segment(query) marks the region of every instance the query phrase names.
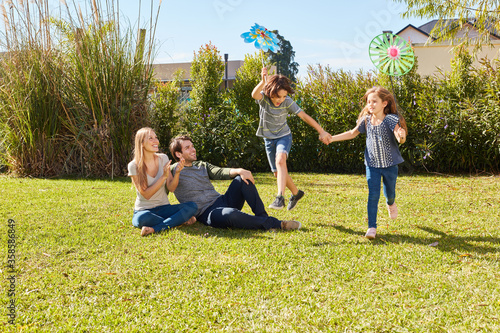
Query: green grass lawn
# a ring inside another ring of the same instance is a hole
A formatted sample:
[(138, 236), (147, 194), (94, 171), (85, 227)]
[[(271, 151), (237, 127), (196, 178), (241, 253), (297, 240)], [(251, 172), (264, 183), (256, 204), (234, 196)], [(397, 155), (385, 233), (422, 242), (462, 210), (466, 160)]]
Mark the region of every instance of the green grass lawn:
[[(363, 175), (291, 174), (296, 184), (307, 193), (294, 211), (273, 211), (269, 213), (281, 219), (296, 219), (302, 222), (303, 229), (291, 232), (220, 230), (197, 224), (142, 238), (138, 229), (132, 227), (131, 221), (135, 192), (129, 179), (107, 180), (52, 180), (0, 177), (1, 254), (5, 259), (8, 240), (7, 219), (15, 219), (17, 280), (16, 285), (17, 316), (15, 326), (8, 324), (6, 287), (1, 292), (0, 331), (43, 332), (406, 332), (449, 332), (500, 331), (500, 177), (399, 176), (397, 188), (399, 217), (396, 221), (389, 220), (384, 203), (380, 202), (378, 237), (373, 241), (365, 240), (367, 186)], [(276, 189), (275, 179), (269, 174), (256, 174), (256, 184), (267, 206), (272, 200)], [(2, 288), (7, 286), (8, 268), (4, 259)], [(223, 193), (230, 182), (214, 182), (217, 189)]]

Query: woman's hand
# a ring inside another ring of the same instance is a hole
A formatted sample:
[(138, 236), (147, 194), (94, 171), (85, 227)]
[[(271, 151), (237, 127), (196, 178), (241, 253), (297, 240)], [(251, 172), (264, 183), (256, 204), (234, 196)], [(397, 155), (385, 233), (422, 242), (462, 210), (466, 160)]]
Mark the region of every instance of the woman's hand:
[(167, 180), (169, 177), (171, 173), (170, 169), (171, 161), (170, 159), (164, 166), (163, 169), (163, 176), (164, 180)]
[(185, 166), (185, 159), (181, 158), (177, 164), (175, 170), (175, 176), (172, 176), (172, 174), (170, 170), (170, 160), (168, 163), (168, 176), (166, 184), (168, 191), (173, 192), (175, 191), (178, 185), (181, 169), (182, 171)]

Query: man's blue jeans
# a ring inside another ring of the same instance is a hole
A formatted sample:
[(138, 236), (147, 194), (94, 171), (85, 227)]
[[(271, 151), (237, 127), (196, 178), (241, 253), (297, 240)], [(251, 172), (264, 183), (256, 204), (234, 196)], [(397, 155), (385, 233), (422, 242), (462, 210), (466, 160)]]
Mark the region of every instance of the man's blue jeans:
[[(247, 184), (242, 180), (240, 176), (236, 176), (232, 182), (224, 195), (222, 195), (198, 217), (199, 221), (212, 227), (219, 228), (259, 229), (267, 230), (272, 228), (281, 229), (281, 221), (273, 217), (268, 216), (263, 203), (254, 184), (250, 182)], [(241, 211), (246, 200), (254, 215), (248, 214)]]
[(383, 182), (383, 189), (387, 204), (391, 205), (394, 203), (396, 195), (396, 182), (398, 174), (398, 166), (396, 165), (386, 168), (377, 168), (366, 166), (366, 177), (369, 191), (367, 207), (368, 215), (368, 228), (377, 228), (377, 217), (378, 205), (380, 197), (380, 189), (381, 179)]
[(154, 228), (155, 233), (160, 231), (178, 226), (190, 219), (197, 211), (197, 205), (193, 202), (186, 202), (186, 203), (170, 205), (172, 204), (159, 206), (146, 210), (134, 211), (132, 223), (135, 227), (141, 228), (145, 226)]

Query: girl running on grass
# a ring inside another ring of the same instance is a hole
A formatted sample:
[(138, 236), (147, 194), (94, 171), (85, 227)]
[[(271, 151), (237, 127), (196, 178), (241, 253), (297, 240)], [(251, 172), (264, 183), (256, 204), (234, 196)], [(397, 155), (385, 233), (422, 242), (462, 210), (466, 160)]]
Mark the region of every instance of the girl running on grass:
[[(135, 140), (134, 159), (128, 165), (128, 176), (130, 176), (136, 189), (137, 195), (132, 222), (134, 226), (141, 229), (141, 236), (146, 236), (153, 233), (178, 226), (186, 222), (189, 224), (196, 222), (193, 216), (197, 210), (197, 205), (193, 202), (171, 205), (169, 201), (165, 186), (170, 190), (172, 185), (178, 182), (180, 172), (176, 172), (176, 176), (172, 176), (170, 169), (171, 162), (166, 154), (158, 153), (159, 141), (154, 131), (150, 128), (142, 128), (136, 132)], [(177, 167), (177, 171), (181, 171), (184, 166), (184, 161), (178, 163)]]
[(333, 142), (353, 139), (360, 133), (366, 133), (365, 161), (367, 182), (369, 191), (367, 208), (368, 212), (368, 228), (365, 238), (374, 239), (376, 235), (378, 202), (380, 198), (380, 186), (382, 178), (383, 187), (390, 218), (396, 219), (398, 212), (395, 200), (396, 195), (395, 191), (398, 172), (398, 165), (404, 161), (399, 151), (397, 141), (401, 144), (406, 141), (407, 127), (404, 118), (398, 113), (393, 95), (386, 89), (382, 87), (373, 87), (366, 92), (363, 98), (366, 104), (360, 114), (355, 128), (349, 131), (331, 137), (329, 143)]
[(323, 143), (328, 144), (328, 140), (331, 136), (312, 118), (303, 111), (288, 95), (294, 93), (288, 78), (282, 75), (273, 75), (267, 78), (268, 74), (266, 66), (261, 71), (261, 82), (252, 90), (252, 97), (256, 100), (260, 107), (259, 114), (259, 126), (256, 135), (264, 138), (266, 152), (271, 169), (277, 179), (277, 194), (276, 198), (269, 208), (276, 209), (282, 209), (285, 205), (284, 192), (287, 187), (292, 193), (287, 209), (290, 210), (294, 208), (299, 200), (303, 197), (304, 192), (298, 189), (292, 180), (288, 172), (286, 161), (292, 145), (292, 136), (291, 131), (287, 123), (287, 116), (290, 114), (295, 114), (312, 127), (319, 133), (319, 138)]

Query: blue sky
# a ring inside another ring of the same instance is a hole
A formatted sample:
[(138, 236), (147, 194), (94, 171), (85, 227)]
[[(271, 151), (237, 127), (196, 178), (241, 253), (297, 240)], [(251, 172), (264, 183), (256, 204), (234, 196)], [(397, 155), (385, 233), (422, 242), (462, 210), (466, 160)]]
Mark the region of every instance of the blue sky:
[[(402, 19), (400, 14), (407, 9), (403, 4), (388, 0), (327, 1), (313, 0), (264, 1), (258, 0), (162, 0), (156, 34), (158, 45), (155, 63), (191, 62), (194, 52), (209, 41), (218, 48), (222, 54), (227, 53), (230, 60), (243, 60), (245, 55), (256, 51), (253, 45), (244, 43), (240, 35), (248, 30), (255, 22), (272, 30), (278, 30), (281, 35), (290, 42), (295, 52), (295, 61), (299, 63), (299, 76), (305, 75), (308, 64), (317, 64), (328, 65), (335, 70), (342, 69), (351, 71), (375, 69), (368, 56), (368, 48), (370, 41), (384, 30), (391, 30), (397, 32), (409, 24), (419, 26), (430, 20), (416, 18)], [(142, 22), (149, 21), (151, 10), (151, 0), (143, 0), (140, 13), (138, 0), (121, 1), (120, 2), (120, 13), (134, 24), (139, 18)], [(160, 0), (153, 0), (153, 8), (157, 8)]]
[(409, 24), (419, 26), (430, 20), (417, 18), (402, 19), (400, 14), (407, 9), (404, 5), (393, 1), (385, 0), (330, 1), (310, 0), (267, 1), (255, 0), (188, 0), (180, 1), (164, 0), (161, 5), (160, 16), (157, 31), (157, 39), (160, 44), (155, 62), (159, 63), (180, 62), (188, 62), (192, 60), (193, 52), (198, 50), (200, 46), (211, 41), (223, 54), (228, 52), (230, 60), (243, 60), (245, 54), (257, 51), (253, 45), (244, 43), (240, 34), (249, 30), (255, 22), (271, 30), (275, 29), (290, 42), (295, 52), (295, 61), (299, 63), (300, 74), (304, 75), (308, 64), (318, 64), (329, 65), (333, 70), (341, 69), (355, 71), (361, 68), (365, 70), (375, 69), (370, 61), (367, 49), (372, 38), (386, 30), (397, 32)]

